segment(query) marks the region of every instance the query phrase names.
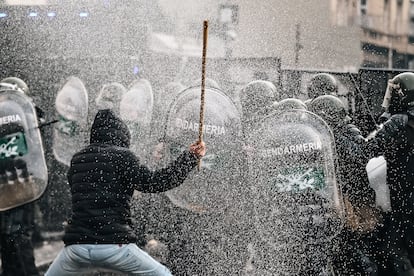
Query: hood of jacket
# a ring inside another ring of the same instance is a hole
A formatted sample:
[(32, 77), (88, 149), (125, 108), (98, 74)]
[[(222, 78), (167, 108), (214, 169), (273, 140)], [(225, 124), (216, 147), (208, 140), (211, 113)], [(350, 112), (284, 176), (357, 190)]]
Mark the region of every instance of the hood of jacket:
[(128, 128), (126, 124), (118, 117), (115, 114), (112, 110), (108, 109), (99, 110), (96, 115), (93, 123), (91, 128), (90, 143), (97, 143), (110, 145), (128, 148), (130, 144), (130, 133)]

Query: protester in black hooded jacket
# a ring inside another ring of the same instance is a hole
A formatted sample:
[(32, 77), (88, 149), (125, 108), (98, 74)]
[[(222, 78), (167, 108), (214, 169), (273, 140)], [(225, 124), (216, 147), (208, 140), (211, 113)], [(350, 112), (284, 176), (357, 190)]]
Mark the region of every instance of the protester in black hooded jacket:
[(197, 142), (191, 145), (189, 151), (183, 153), (167, 167), (153, 172), (141, 165), (137, 157), (129, 150), (130, 136), (127, 126), (109, 110), (100, 110), (96, 116), (91, 130), (90, 145), (80, 151), (73, 156), (68, 174), (68, 180), (71, 188), (72, 198), (72, 216), (65, 231), (64, 239), (65, 247), (45, 275), (74, 275), (85, 269), (93, 267), (99, 267), (132, 274), (147, 275), (170, 275), (170, 271), (136, 246), (137, 239), (132, 228), (130, 208), (132, 197), (134, 190), (152, 193), (163, 192), (178, 186), (184, 181), (188, 174), (197, 165), (197, 159), (205, 155), (205, 146), (203, 142)]

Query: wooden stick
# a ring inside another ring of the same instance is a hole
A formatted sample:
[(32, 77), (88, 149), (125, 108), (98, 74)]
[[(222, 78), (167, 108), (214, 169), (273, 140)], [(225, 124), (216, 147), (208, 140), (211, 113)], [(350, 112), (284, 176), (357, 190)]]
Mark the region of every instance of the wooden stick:
[[(201, 97), (200, 110), (199, 131), (199, 137), (198, 139), (201, 143), (203, 140), (203, 134), (204, 118), (205, 96), (205, 82), (206, 56), (207, 48), (208, 26), (208, 22), (206, 19), (203, 23), (203, 39), (202, 60), (202, 66), (201, 87)], [(201, 165), (201, 157), (198, 161), (198, 168), (200, 171)]]

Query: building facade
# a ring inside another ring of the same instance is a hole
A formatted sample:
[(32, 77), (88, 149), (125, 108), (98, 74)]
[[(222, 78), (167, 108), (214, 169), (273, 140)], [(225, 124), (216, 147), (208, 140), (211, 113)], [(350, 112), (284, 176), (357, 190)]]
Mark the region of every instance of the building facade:
[(414, 69), (414, 1), (410, 0), (331, 0), (331, 14), (334, 25), (347, 26), (356, 25), (360, 26), (360, 45), (362, 53), (361, 67), (410, 69)]

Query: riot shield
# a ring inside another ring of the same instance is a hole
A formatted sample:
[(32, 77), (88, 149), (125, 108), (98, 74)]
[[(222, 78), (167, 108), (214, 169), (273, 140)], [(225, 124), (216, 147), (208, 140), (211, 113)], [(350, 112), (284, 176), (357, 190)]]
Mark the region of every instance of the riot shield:
[[(206, 154), (201, 160), (201, 169), (194, 169), (180, 186), (166, 192), (172, 203), (181, 210), (179, 220), (175, 222), (177, 230), (180, 234), (175, 238), (180, 244), (170, 266), (175, 267), (183, 263), (182, 273), (188, 275), (238, 275), (241, 271), (243, 257), (247, 250), (243, 227), (244, 217), (247, 213), (244, 208), (248, 187), (241, 177), (244, 161), (241, 151), (241, 121), (240, 114), (233, 102), (223, 91), (213, 88), (205, 88), (204, 138), (207, 148)], [(164, 142), (165, 142), (164, 155), (167, 162), (174, 160), (183, 151), (188, 149), (189, 145), (198, 139), (199, 125), (201, 88), (197, 86), (188, 88), (181, 92), (170, 106), (166, 122)]]
[(87, 121), (88, 113), (88, 93), (82, 81), (78, 77), (70, 76), (56, 96), (55, 105), (58, 117), (58, 123), (54, 125), (53, 136), (53, 153), (57, 161), (69, 166), (72, 157), (75, 153), (77, 151), (86, 145), (88, 141)]
[(185, 89), (185, 86), (179, 82), (170, 82), (160, 89), (157, 94), (156, 94), (151, 126), (151, 137), (156, 140), (158, 140), (164, 135), (162, 127), (165, 122), (168, 112), (168, 108), (178, 95), (182, 91)]
[(120, 105), (120, 114), (122, 118), (128, 126), (131, 133), (131, 142), (130, 149), (144, 162), (147, 158), (147, 147), (149, 144), (149, 140), (151, 121), (154, 101), (152, 88), (150, 83), (145, 79), (139, 79), (133, 83), (126, 94), (122, 98)]
[[(225, 207), (219, 203), (220, 198), (224, 202), (226, 197), (225, 193), (230, 191), (224, 191), (221, 186), (220, 191), (209, 181), (218, 177), (227, 166), (232, 167), (231, 161), (236, 163), (240, 156), (236, 150), (240, 145), (240, 137), (241, 131), (240, 114), (231, 100), (222, 91), (212, 88), (206, 88), (205, 93), (204, 136), (204, 140), (208, 147), (208, 151), (205, 157), (202, 159), (200, 171), (196, 171), (180, 186), (172, 190), (167, 192), (170, 199), (177, 205), (183, 208), (196, 212), (202, 212), (215, 209), (218, 210)], [(170, 106), (167, 118), (165, 140), (168, 148), (166, 155), (169, 160), (174, 160), (182, 151), (187, 149), (189, 145), (198, 139), (200, 108), (200, 98), (201, 90), (199, 86), (189, 88), (180, 93), (174, 103)], [(226, 171), (227, 175), (232, 172)]]
[(97, 110), (108, 109), (110, 109), (114, 111), (119, 117), (120, 113), (120, 103), (122, 98), (125, 94), (127, 91), (125, 87), (121, 84), (116, 82), (114, 82), (103, 85), (97, 96), (95, 100)]
[(35, 109), (30, 98), (23, 94), (14, 90), (5, 90), (0, 92), (0, 212), (32, 201), (40, 197), (46, 189), (48, 174), (44, 154), (42, 140), (38, 125), (37, 117)]
[(329, 128), (321, 118), (314, 114), (304, 110), (289, 110), (282, 113), (274, 113), (262, 119), (258, 127), (251, 132), (248, 138), (248, 145), (254, 149), (249, 156), (248, 163), (251, 188), (254, 227), (258, 238), (256, 249), (255, 263), (258, 275), (322, 275), (329, 265), (330, 256), (334, 237), (338, 235), (342, 229), (344, 212), (341, 192), (335, 177), (335, 149), (333, 136)]

